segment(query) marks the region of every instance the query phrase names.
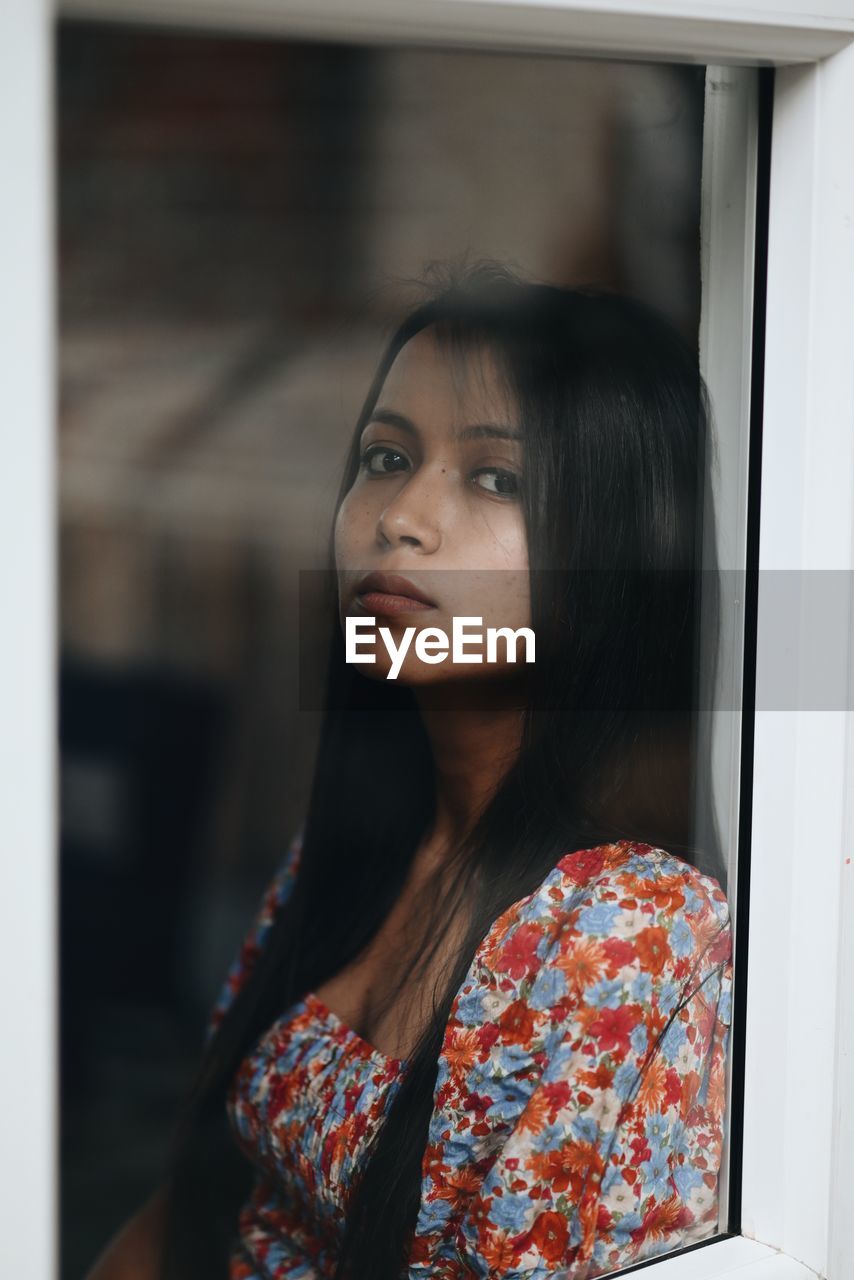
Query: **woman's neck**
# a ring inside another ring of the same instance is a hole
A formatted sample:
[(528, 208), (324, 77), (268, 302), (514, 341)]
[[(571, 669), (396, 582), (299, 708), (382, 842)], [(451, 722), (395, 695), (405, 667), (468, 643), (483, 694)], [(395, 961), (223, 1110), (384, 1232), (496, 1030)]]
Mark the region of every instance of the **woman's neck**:
[(520, 682), (509, 679), (490, 681), (440, 683), (416, 687), (415, 694), (432, 750), (436, 773), (436, 816), (424, 853), (425, 859), (440, 858), (443, 851), (452, 849), (470, 829), (493, 795), (506, 771), (513, 765), (520, 747), (525, 703)]

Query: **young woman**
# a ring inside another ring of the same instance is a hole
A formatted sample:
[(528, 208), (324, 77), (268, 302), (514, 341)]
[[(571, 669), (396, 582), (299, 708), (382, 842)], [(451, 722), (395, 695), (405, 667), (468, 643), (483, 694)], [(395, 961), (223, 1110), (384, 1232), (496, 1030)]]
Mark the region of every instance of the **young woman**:
[[(662, 318), (639, 303), (602, 292), (530, 284), (487, 262), (451, 275), (399, 326), (382, 358), (353, 434), (330, 543), (330, 646), (321, 739), (305, 819), (267, 893), (211, 1017), (206, 1052), (176, 1142), (169, 1183), (91, 1279), (145, 1274), (147, 1279), (456, 1280), (460, 1277), (590, 1278), (715, 1233), (732, 972), (731, 933), (718, 849), (692, 845), (692, 696), (696, 660), (700, 514), (709, 443), (708, 405), (695, 354)], [(493, 662), (431, 661), (411, 643), (393, 680), (388, 649), (377, 643), (374, 664), (346, 662), (347, 619), (382, 628), (398, 647), (407, 628), (451, 630), (458, 617), (535, 633), (535, 662), (499, 644)]]

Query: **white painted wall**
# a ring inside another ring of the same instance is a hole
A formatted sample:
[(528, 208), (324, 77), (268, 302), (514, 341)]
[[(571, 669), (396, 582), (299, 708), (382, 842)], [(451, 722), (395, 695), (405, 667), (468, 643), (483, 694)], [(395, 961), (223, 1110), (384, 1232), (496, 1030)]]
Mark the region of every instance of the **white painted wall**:
[(41, 0), (0, 0), (0, 382), (4, 406), (0, 421), (0, 598), (3, 602), (0, 674), (0, 1006), (4, 1012), (0, 1055), (0, 1273), (5, 1276), (51, 1277), (55, 1271), (56, 1153), (56, 924), (55, 849), (57, 827), (54, 674), (56, 597), (54, 423), (50, 16)]

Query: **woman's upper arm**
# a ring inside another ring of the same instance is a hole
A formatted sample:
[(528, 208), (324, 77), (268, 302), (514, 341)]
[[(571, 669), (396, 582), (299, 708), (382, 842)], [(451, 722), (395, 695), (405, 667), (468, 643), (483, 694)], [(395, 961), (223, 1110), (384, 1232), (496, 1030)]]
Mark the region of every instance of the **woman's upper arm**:
[[(166, 1195), (165, 1187), (159, 1187), (108, 1243), (87, 1275), (85, 1280), (159, 1280), (159, 1249), (161, 1244)], [(276, 910), (288, 897), (297, 873), (302, 847), (303, 828), (300, 827), (290, 843), (284, 861), (266, 888), (251, 925), (229, 969), (218, 997), (211, 1011), (205, 1034), (206, 1042), (210, 1040), (235, 996), (244, 983), (272, 925)]]
[(160, 1252), (163, 1236), (163, 1217), (165, 1205), (165, 1187), (159, 1187), (113, 1237), (96, 1260), (84, 1280), (160, 1280)]
[(445, 1045), (460, 1058), (440, 1073), (439, 1102), (425, 1164), (425, 1187), (408, 1280), (458, 1280), (472, 1276), (522, 1280), (599, 1275), (710, 1234), (715, 1216), (725, 1094), (724, 1077), (731, 980), (731, 940), (726, 899), (706, 882), (663, 875), (612, 878), (603, 876), (525, 973), (526, 955), (537, 955), (537, 929), (530, 917), (508, 934), (490, 964), (497, 1023), (475, 1032), (475, 1022), (453, 1028)]

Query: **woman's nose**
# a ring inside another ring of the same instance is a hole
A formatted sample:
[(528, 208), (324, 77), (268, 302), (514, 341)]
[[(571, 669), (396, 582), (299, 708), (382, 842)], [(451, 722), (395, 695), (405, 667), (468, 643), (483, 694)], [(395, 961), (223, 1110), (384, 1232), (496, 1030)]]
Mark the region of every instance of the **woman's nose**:
[(425, 551), (436, 551), (442, 542), (441, 519), (442, 500), (435, 477), (429, 477), (423, 469), (411, 477), (401, 488), (379, 516), (377, 527), (378, 540), (390, 543), (406, 543), (418, 545)]

